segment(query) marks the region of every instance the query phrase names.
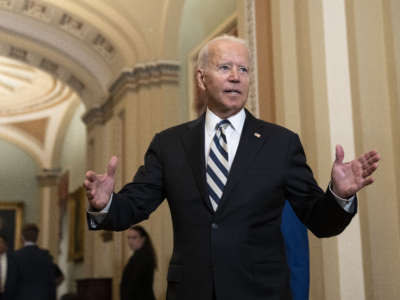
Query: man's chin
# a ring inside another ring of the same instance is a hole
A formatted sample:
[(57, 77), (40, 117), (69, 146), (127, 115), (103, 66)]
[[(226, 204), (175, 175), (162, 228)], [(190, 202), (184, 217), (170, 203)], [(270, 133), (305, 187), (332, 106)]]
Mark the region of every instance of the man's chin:
[(230, 99), (226, 99), (228, 100), (224, 102), (224, 105), (226, 109), (232, 111), (232, 110), (237, 111), (238, 111), (242, 108), (243, 108), (246, 102), (247, 101), (243, 101), (243, 99), (236, 98)]
[(237, 113), (244, 107), (244, 104), (236, 104), (238, 105), (234, 105), (226, 106), (222, 107), (220, 111), (226, 115), (229, 116), (235, 115)]

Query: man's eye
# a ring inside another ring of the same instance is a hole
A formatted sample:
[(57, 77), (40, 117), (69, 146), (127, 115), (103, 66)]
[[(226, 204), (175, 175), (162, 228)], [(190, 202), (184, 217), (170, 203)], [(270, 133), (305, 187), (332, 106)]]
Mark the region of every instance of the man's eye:
[(248, 73), (248, 68), (244, 67), (241, 67), (239, 68), (240, 72), (247, 73)]
[(223, 71), (229, 70), (229, 66), (227, 65), (223, 65), (219, 66), (220, 71), (221, 70), (225, 70)]

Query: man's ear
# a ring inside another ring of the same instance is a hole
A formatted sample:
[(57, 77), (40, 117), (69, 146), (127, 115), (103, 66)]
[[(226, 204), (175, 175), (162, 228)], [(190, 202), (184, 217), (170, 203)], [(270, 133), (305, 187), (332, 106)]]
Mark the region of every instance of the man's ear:
[(204, 91), (206, 90), (205, 77), (205, 73), (203, 69), (198, 69), (196, 72), (196, 76), (197, 84), (200, 89), (200, 90)]

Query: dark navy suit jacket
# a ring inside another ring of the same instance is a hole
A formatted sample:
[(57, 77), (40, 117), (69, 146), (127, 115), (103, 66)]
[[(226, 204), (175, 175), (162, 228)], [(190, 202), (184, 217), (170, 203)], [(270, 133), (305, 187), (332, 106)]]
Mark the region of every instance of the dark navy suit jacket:
[(290, 285), (290, 272), (286, 260), (285, 247), (280, 227), (285, 200), (289, 200), (297, 215), (317, 237), (328, 237), (341, 233), (355, 214), (344, 211), (330, 191), (323, 192), (318, 186), (307, 163), (301, 143), (297, 135), (279, 126), (256, 119), (246, 110), (246, 118), (239, 144), (218, 209), (214, 212), (209, 200), (206, 181), (204, 146), (205, 114), (196, 120), (165, 130), (155, 136), (146, 153), (144, 165), (137, 172), (133, 181), (124, 186), (122, 190), (114, 194), (109, 211), (104, 220), (93, 229), (124, 230), (148, 217), (166, 197), (171, 213), (174, 236), (174, 246), (167, 277), (168, 283), (167, 300), (209, 300), (215, 295), (216, 299), (243, 300), (292, 300)]
[(55, 274), (54, 269), (53, 258), (47, 250), (42, 249), (35, 245), (31, 245), (29, 246), (25, 246), (14, 252), (14, 256), (18, 271), (17, 278), (17, 288), (15, 300), (56, 300)]

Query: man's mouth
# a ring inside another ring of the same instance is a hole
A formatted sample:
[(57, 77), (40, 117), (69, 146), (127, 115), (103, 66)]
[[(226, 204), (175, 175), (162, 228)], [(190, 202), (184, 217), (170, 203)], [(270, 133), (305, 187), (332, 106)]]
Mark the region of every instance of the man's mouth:
[(225, 94), (229, 94), (236, 95), (241, 94), (241, 91), (236, 89), (225, 89), (224, 92)]

